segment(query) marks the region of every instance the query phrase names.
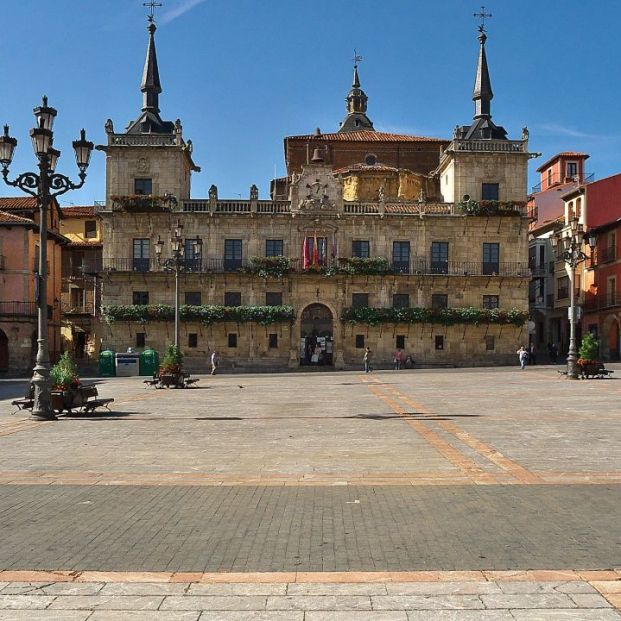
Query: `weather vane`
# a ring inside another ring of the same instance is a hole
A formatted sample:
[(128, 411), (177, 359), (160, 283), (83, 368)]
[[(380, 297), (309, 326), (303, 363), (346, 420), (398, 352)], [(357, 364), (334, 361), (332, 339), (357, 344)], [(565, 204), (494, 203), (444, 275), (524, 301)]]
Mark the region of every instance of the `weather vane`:
[(148, 1), (150, 2), (144, 2), (143, 5), (145, 7), (150, 8), (150, 13), (148, 17), (149, 22), (154, 22), (155, 8), (159, 7), (163, 7), (161, 2), (156, 2), (153, 0)]
[(354, 57), (353, 59), (354, 63), (354, 67), (357, 68), (359, 61), (360, 63), (363, 59), (363, 57), (357, 53), (357, 51), (355, 47), (354, 49)]
[(473, 16), (476, 17), (480, 18), (481, 22), (480, 26), (479, 27), (479, 31), (483, 33), (485, 32), (485, 19), (487, 18), (491, 18), (493, 14), (489, 13), (485, 13), (485, 6), (481, 6), (481, 11), (478, 13), (474, 13)]

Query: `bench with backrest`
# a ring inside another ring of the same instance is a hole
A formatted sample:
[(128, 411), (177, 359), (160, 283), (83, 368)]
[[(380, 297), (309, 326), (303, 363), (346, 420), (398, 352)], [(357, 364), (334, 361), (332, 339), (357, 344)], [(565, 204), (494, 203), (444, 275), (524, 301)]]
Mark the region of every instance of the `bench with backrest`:
[(34, 385), (31, 383), (29, 383), (24, 398), (20, 399), (13, 400), (11, 404), (17, 408), (16, 412), (22, 410), (31, 410), (34, 405)]

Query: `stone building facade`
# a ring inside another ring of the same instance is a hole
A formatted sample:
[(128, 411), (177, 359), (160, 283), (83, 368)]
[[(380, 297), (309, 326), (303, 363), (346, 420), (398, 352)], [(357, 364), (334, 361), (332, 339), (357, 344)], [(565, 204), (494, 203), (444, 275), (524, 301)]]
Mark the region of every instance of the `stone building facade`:
[[(486, 61), (477, 74), (475, 121), (451, 141), (377, 133), (366, 113), (366, 99), (355, 67), (346, 118), (339, 133), (285, 138), (288, 177), (272, 181), (272, 199), (260, 201), (254, 185), (247, 200), (221, 200), (214, 185), (205, 199), (190, 199), (190, 175), (199, 168), (193, 163), (191, 142), (183, 140), (181, 124), (163, 121), (159, 114), (160, 83), (155, 57), (154, 24), (150, 22), (141, 116), (121, 135), (108, 120), (106, 152), (108, 169), (105, 206), (99, 209), (105, 242), (100, 272), (105, 317), (101, 345), (118, 351), (149, 346), (161, 351), (175, 339), (172, 309), (178, 294), (181, 320), (179, 343), (189, 368), (205, 369), (210, 352), (219, 351), (225, 367), (256, 369), (292, 368), (307, 364), (344, 368), (359, 367), (365, 348), (370, 347), (377, 364), (391, 365), (397, 347), (420, 363), (458, 365), (513, 363), (517, 346), (527, 340), (525, 328), (528, 306), (528, 216), (525, 208), (528, 135), (513, 141), (490, 120), (489, 101), (492, 97)], [(172, 255), (171, 232), (175, 229), (181, 240), (176, 262), (180, 269), (177, 294), (174, 274), (163, 268)], [(442, 178), (449, 176), (453, 196), (442, 196)], [(481, 55), (485, 56), (485, 34), (481, 33)], [(497, 197), (483, 200), (493, 190)]]

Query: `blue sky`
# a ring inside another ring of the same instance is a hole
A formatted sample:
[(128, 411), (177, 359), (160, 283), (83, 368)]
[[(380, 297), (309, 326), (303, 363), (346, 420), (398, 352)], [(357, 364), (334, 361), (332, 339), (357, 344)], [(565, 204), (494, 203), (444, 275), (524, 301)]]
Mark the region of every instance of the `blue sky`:
[[(471, 97), (478, 48), (475, 13), (481, 4), (462, 0), (205, 0), (161, 0), (165, 6), (157, 11), (157, 47), (163, 93), (160, 99), (163, 119), (182, 119), (185, 138), (194, 140), (194, 158), (204, 171), (193, 176), (193, 197), (206, 197), (209, 186), (215, 182), (222, 197), (247, 197), (249, 185), (256, 183), (265, 199), (271, 176), (284, 174), (283, 141), (284, 135), (335, 131), (344, 115), (344, 98), (351, 83), (353, 47), (364, 57), (360, 70), (362, 85), (369, 97), (369, 115), (378, 130), (450, 138), (453, 126), (470, 121), (473, 109)], [(533, 170), (549, 156), (564, 149), (590, 152), (587, 169), (600, 178), (619, 171), (621, 146), (620, 99), (621, 2), (617, 0), (558, 0), (490, 0), (487, 49), (494, 94), (492, 109), (494, 121), (508, 129), (510, 137), (519, 138), (523, 124), (530, 128), (531, 150), (544, 153), (532, 163), (530, 185), (537, 181)], [(19, 145), (12, 171), (16, 173), (35, 168), (28, 132), (33, 122), (31, 110), (45, 93), (59, 112), (55, 127), (55, 146), (64, 152), (57, 170), (76, 177), (71, 144), (82, 126), (96, 143), (104, 142), (104, 121), (112, 117), (117, 131), (139, 115), (141, 100), (139, 87), (147, 40), (144, 0), (25, 0), (5, 2), (3, 6), (3, 35), (0, 39), (0, 124), (9, 123)], [(62, 204), (85, 204), (104, 199), (105, 155), (95, 152), (85, 188), (62, 197)], [(5, 186), (0, 195), (16, 194)]]

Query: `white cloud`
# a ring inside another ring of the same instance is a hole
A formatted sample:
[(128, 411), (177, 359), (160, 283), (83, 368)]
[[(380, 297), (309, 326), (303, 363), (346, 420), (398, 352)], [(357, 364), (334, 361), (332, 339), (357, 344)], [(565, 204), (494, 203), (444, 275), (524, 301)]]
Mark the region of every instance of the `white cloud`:
[(177, 7), (169, 10), (164, 13), (159, 21), (163, 25), (167, 24), (188, 12), (197, 6), (205, 2), (207, 0), (185, 0)]
[(600, 135), (587, 133), (557, 124), (538, 124), (535, 128), (542, 130), (546, 133), (554, 135), (568, 136), (575, 138), (598, 139), (607, 137)]

